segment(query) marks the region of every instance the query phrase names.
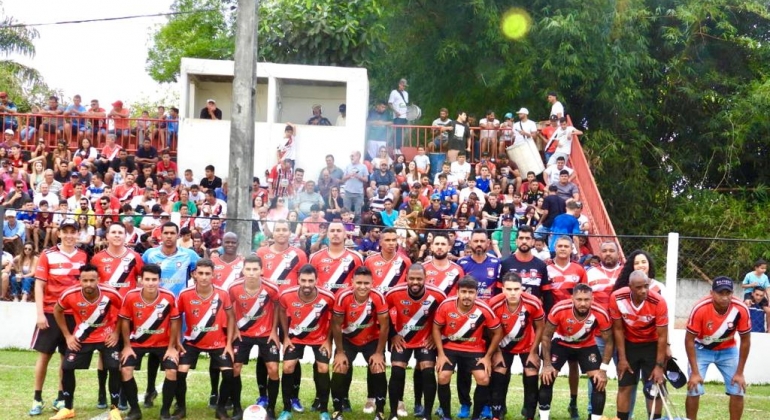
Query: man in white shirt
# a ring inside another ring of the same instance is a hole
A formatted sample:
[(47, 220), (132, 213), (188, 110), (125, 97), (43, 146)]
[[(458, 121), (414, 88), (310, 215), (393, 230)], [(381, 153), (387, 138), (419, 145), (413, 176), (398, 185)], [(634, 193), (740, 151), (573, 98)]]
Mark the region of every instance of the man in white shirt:
[(341, 104), (338, 109), (339, 110), (339, 114), (335, 122), (335, 126), (346, 126), (346, 104)]
[(459, 197), (459, 202), (462, 203), (466, 201), (471, 194), (475, 193), (476, 197), (477, 197), (480, 204), (480, 208), (483, 208), (486, 203), (486, 196), (484, 192), (476, 186), (476, 181), (473, 177), (467, 180), (467, 187), (460, 190)]
[(537, 134), (537, 126), (535, 122), (528, 119), (528, 112), (527, 108), (522, 108), (518, 111), (519, 121), (513, 124), (514, 136), (514, 145), (522, 144), (526, 141), (534, 140), (534, 139)]
[(574, 170), (566, 166), (566, 160), (562, 155), (556, 159), (556, 164), (548, 167), (544, 170), (543, 178), (547, 186), (558, 183), (560, 178), (560, 174), (562, 170), (567, 170), (569, 173), (569, 181), (572, 182), (576, 177)]
[(463, 179), (467, 180), (471, 171), (471, 166), (466, 160), (466, 155), (464, 152), (460, 152), (457, 157), (457, 161), (451, 163), (450, 167), (452, 175), (456, 183)]
[(418, 146), (417, 155), (414, 156), (413, 161), (415, 163), (417, 171), (420, 176), (424, 175), (429, 174), (430, 170), (430, 161), (429, 157), (425, 153), (425, 148), (421, 146)]
[(446, 161), (442, 165), (442, 171), (438, 173), (434, 176), (433, 185), (439, 185), (440, 181), (439, 179), (439, 175), (444, 174), (449, 185), (457, 185), (457, 181), (451, 171), (451, 163)]
[[(398, 84), (398, 88), (391, 91), (388, 102), (389, 107), (392, 109), (394, 115), (393, 124), (396, 125), (407, 125), (407, 108), (409, 101), (409, 96), (407, 91), (405, 90), (408, 86), (407, 79), (401, 79)], [(395, 141), (394, 154), (401, 154), (400, 148), (402, 144), (403, 129), (395, 128)]]
[(554, 133), (551, 141), (555, 141), (559, 142), (555, 151), (548, 160), (547, 165), (548, 166), (556, 164), (556, 160), (561, 156), (565, 158), (565, 163), (568, 162), (571, 152), (572, 141), (574, 135), (583, 135), (582, 131), (578, 130), (571, 126), (568, 126), (566, 118), (561, 117), (559, 121), (560, 126)]
[(35, 208), (39, 208), (40, 201), (45, 200), (49, 203), (49, 208), (53, 208), (57, 207), (59, 203), (59, 196), (50, 191), (50, 188), (48, 184), (42, 181), (39, 186), (39, 192), (34, 195), (33, 201)]
[(480, 146), (481, 152), (487, 151), (488, 152), (492, 151), (492, 146), (498, 144), (497, 141), (500, 123), (495, 117), (494, 111), (488, 110), (485, 118), (481, 119), (479, 123), (481, 129), (480, 134)]
[(432, 153), (435, 151), (441, 152), (446, 148), (449, 137), (449, 130), (448, 128), (452, 126), (452, 120), (448, 118), (448, 112), (447, 108), (441, 108), (440, 111), (439, 117), (432, 122), (434, 140), (428, 145), (428, 152)]
[(566, 117), (563, 105), (558, 100), (558, 96), (556, 92), (552, 91), (548, 93), (547, 98), (548, 101), (551, 105), (551, 110), (550, 115), (555, 115), (560, 118)]

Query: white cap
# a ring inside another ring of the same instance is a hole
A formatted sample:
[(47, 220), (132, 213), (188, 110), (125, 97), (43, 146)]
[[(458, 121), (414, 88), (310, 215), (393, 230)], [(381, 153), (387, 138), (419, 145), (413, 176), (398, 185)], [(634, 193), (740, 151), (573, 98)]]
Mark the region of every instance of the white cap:
[(7, 129), (3, 132), (6, 134), (8, 134), (13, 135), (14, 133), (15, 132), (11, 129)]
[(529, 113), (528, 109), (524, 108), (522, 108), (516, 113), (519, 114), (523, 114), (528, 115)]
[(5, 216), (8, 217), (16, 217), (16, 211), (14, 210), (8, 210), (5, 212)]
[(216, 101), (213, 99), (207, 99), (207, 103), (215, 103), (216, 105)]

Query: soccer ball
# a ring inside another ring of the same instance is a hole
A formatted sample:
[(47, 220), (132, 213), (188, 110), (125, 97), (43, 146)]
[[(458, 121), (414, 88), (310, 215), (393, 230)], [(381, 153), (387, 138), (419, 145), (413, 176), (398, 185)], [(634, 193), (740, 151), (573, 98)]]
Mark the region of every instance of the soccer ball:
[(267, 411), (262, 406), (256, 405), (251, 405), (246, 408), (243, 412), (242, 420), (267, 420)]

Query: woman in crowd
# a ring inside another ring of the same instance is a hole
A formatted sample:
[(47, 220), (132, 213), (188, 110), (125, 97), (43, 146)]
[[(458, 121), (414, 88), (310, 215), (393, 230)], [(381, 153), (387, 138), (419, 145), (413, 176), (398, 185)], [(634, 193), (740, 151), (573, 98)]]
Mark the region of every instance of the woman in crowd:
[(44, 180), (44, 173), (45, 169), (43, 160), (39, 160), (32, 163), (31, 167), (31, 171), (29, 175), (28, 185), (30, 186), (30, 189), (36, 190), (38, 185)]
[(339, 187), (336, 186), (331, 188), (328, 198), (325, 201), (323, 210), (325, 219), (329, 222), (333, 221), (341, 218), (341, 213), (343, 206), (343, 200), (340, 194)]
[(56, 147), (53, 152), (54, 167), (58, 168), (61, 162), (72, 162), (72, 153), (68, 148), (65, 140), (59, 140)]
[(299, 219), (298, 211), (290, 211), (287, 219), (289, 223), (290, 236), (289, 241), (290, 246), (300, 247), (305, 238), (302, 235), (302, 223)]
[(198, 210), (196, 205), (193, 201), (189, 199), (189, 189), (182, 187), (179, 193), (179, 201), (175, 202), (172, 207), (172, 212), (179, 212), (179, 209), (182, 204), (187, 204), (188, 212), (189, 215), (198, 215)]
[(93, 250), (93, 246), (94, 228), (88, 222), (88, 215), (84, 214), (80, 214), (77, 219), (78, 225), (78, 238), (76, 244), (77, 246), (85, 251), (91, 256)]
[(410, 161), (405, 167), (404, 174), (404, 180), (400, 183), (405, 185), (411, 186), (420, 181), (420, 175), (417, 169), (416, 165), (414, 161)]
[(381, 147), (378, 152), (378, 156), (372, 159), (372, 168), (380, 168), (380, 162), (386, 162), (389, 168), (393, 165), (393, 161), (388, 154), (386, 147)]
[(264, 206), (264, 202), (261, 196), (256, 196), (253, 201), (252, 214), (252, 219), (255, 220), (261, 220), (259, 213), (259, 210)]
[(626, 261), (613, 287), (613, 291), (629, 285), (629, 277), (632, 272), (638, 270), (645, 272), (650, 280), (650, 291), (660, 294), (665, 290), (665, 285), (655, 279), (655, 265), (653, 260), (647, 252), (637, 249), (632, 252), (627, 256)]
[(32, 243), (26, 243), (21, 254), (15, 257), (13, 261), (13, 267), (15, 274), (11, 276), (11, 293), (14, 301), (28, 302), (33, 290), (35, 280), (34, 276), (38, 261), (38, 256), (35, 254)]
[(517, 227), (528, 225), (529, 226), (536, 227), (538, 223), (540, 218), (534, 206), (529, 205), (531, 206), (527, 206), (524, 216), (518, 219), (517, 220)]
[(516, 188), (514, 183), (510, 183), (506, 185), (505, 193), (504, 191), (502, 203), (507, 205), (508, 204), (513, 203), (513, 196), (515, 192)]
[(80, 147), (76, 150), (73, 158), (74, 160), (71, 165), (70, 169), (73, 170), (75, 165), (79, 165), (81, 162), (85, 162), (89, 164), (89, 168), (93, 163), (98, 155), (96, 148), (91, 146), (91, 143), (89, 139), (84, 137), (80, 143)]

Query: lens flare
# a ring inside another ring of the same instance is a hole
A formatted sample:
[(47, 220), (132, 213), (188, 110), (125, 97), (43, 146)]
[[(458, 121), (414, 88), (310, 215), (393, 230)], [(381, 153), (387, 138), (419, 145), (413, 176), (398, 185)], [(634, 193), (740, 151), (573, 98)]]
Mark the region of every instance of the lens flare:
[(504, 14), (501, 23), (501, 30), (504, 36), (513, 40), (520, 40), (526, 36), (530, 29), (532, 21), (528, 13), (522, 9), (514, 8)]

